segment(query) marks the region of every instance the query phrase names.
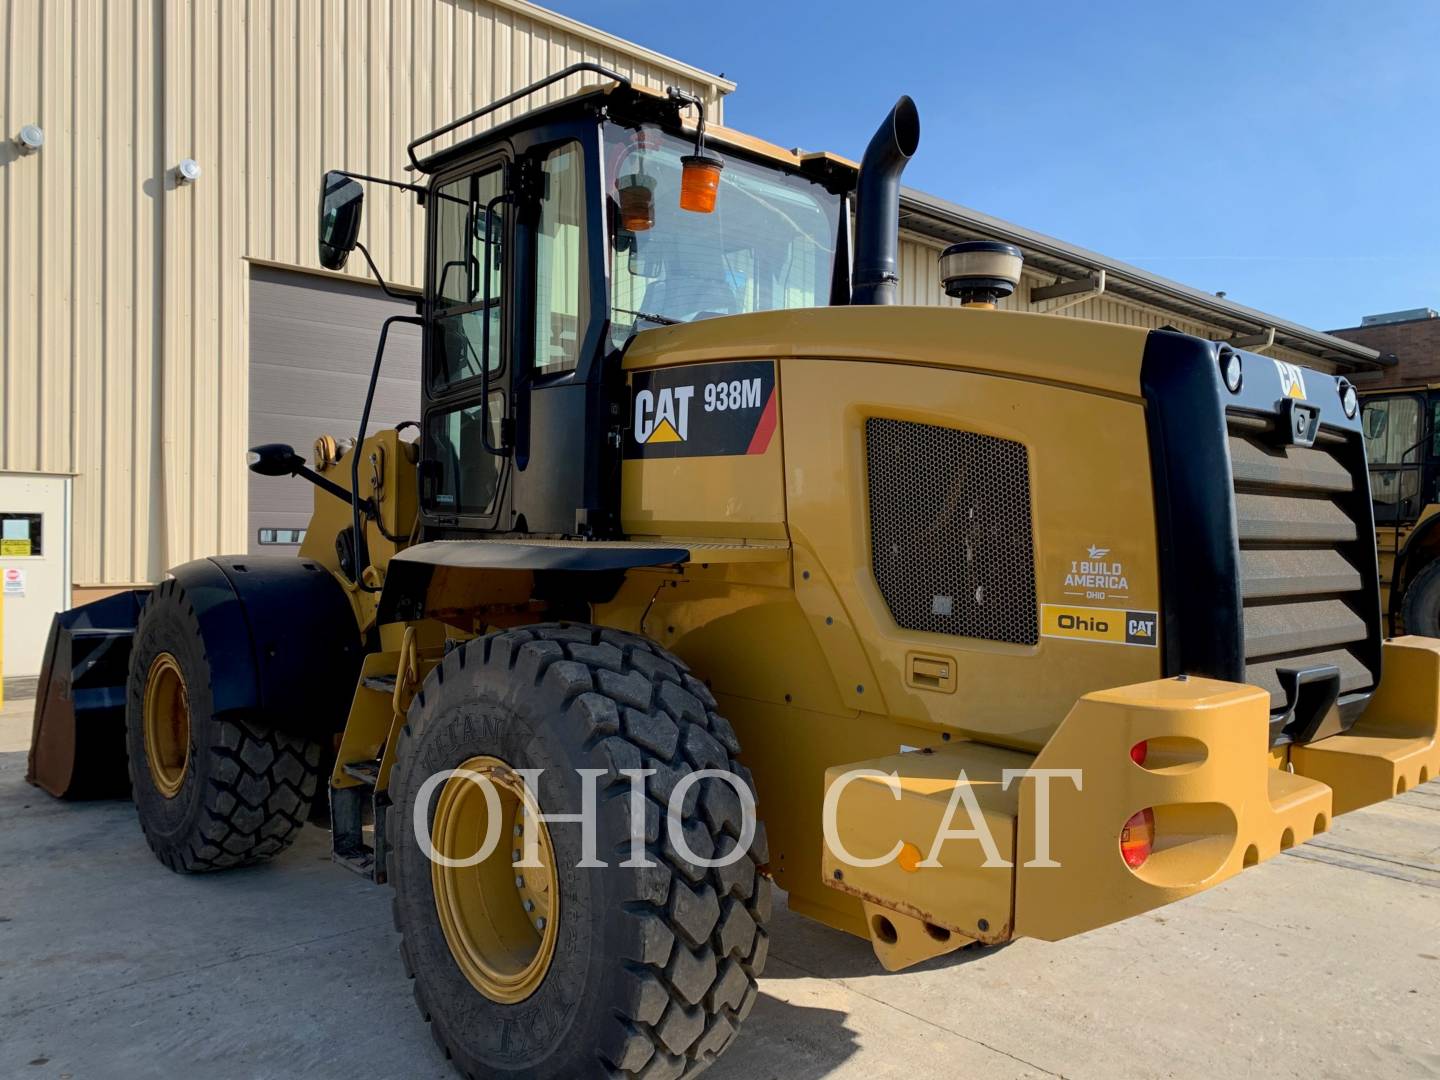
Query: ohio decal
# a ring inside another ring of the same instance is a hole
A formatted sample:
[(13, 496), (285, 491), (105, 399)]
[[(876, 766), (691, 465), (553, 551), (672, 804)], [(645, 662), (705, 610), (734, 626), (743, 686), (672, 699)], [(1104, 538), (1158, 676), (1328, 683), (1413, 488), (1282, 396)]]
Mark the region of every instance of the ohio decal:
[(624, 454), (628, 458), (723, 456), (766, 453), (778, 424), (774, 361), (742, 361), (637, 371), (632, 377), (630, 427), (626, 436)]
[(1151, 611), (1136, 611), (1078, 606), (1042, 604), (1041, 636), (1073, 639), (1111, 644), (1150, 647), (1158, 646), (1158, 613)]

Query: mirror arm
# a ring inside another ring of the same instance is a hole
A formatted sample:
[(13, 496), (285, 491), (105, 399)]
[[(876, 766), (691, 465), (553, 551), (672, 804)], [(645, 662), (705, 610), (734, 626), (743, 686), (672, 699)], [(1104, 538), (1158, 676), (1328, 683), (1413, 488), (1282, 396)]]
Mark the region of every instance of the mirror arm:
[[(319, 488), (348, 504), (352, 504), (354, 500), (352, 493), (334, 482), (314, 471), (302, 463), (295, 465), (293, 475), (299, 476), (307, 480)], [(360, 500), (363, 509), (369, 514), (374, 512), (372, 499)]]
[(424, 205), (428, 191), (425, 187), (411, 183), (344, 170), (333, 170), (334, 172), (352, 179), (379, 184), (411, 192), (415, 195), (419, 204)]
[[(282, 444), (268, 444), (252, 448), (250, 470), (260, 475), (273, 477), (286, 476), (303, 478), (327, 493), (350, 505), (353, 500), (352, 492), (335, 483), (307, 466), (303, 458), (290, 447)], [(361, 500), (361, 507), (368, 513), (374, 514), (373, 500)], [(274, 456), (282, 451), (283, 455), (278, 458)]]
[(395, 299), (415, 304), (418, 312), (424, 300), (420, 295), (412, 293), (408, 294), (397, 291), (390, 287), (380, 272), (367, 248), (364, 244), (357, 241), (356, 248), (361, 252), (382, 290), (385, 294)]
[[(364, 570), (369, 564), (368, 539), (362, 525), (362, 501), (358, 497), (360, 452), (365, 440), (380, 370), (391, 325), (400, 322), (424, 328), (424, 320), (416, 316), (392, 315), (383, 323), (372, 369), (355, 446), (351, 453), (351, 490), (357, 495), (351, 501), (355, 549), (355, 583), (364, 593), (381, 591), (364, 581)], [(363, 500), (369, 510), (369, 514), (378, 521), (378, 513), (371, 500)]]

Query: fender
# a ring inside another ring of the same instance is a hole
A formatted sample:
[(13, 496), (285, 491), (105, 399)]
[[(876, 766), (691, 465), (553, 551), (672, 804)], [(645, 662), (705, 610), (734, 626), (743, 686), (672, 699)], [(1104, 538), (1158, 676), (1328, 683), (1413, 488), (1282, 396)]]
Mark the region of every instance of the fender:
[(325, 567), (310, 560), (284, 556), (224, 556), (197, 560), (170, 571), (190, 601), (212, 669), (212, 689), (215, 712), (244, 711), (277, 730), (315, 738), (343, 730), (365, 650), (351, 606), (342, 587)]
[(432, 608), (426, 599), (437, 570), (482, 571), (502, 590), (506, 579), (523, 592), (523, 597), (558, 590), (574, 599), (600, 603), (613, 597), (628, 570), (646, 567), (677, 566), (691, 560), (688, 547), (633, 541), (490, 539), (432, 541), (405, 549), (390, 560), (377, 615), (377, 624), (425, 617)]

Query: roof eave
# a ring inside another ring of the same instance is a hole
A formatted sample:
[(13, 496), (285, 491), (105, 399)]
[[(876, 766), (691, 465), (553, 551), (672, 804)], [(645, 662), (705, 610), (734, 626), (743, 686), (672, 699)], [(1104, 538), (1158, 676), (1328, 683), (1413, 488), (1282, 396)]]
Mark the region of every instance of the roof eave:
[(916, 190), (903, 187), (901, 195), (901, 223), (904, 228), (942, 240), (958, 239), (945, 233), (945, 226), (963, 233), (974, 233), (1016, 244), (1025, 252), (1027, 264), (1063, 276), (1075, 276), (1104, 269), (1108, 292), (1234, 330), (1238, 334), (1274, 330), (1276, 343), (1339, 365), (1370, 370), (1390, 365), (1393, 360), (1370, 348), (1294, 323), (1170, 280), (1125, 263)]

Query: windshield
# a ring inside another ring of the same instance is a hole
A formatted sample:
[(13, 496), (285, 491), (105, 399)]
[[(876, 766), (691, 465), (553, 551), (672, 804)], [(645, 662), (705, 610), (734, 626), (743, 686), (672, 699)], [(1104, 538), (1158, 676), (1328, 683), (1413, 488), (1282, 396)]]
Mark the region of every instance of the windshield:
[[(629, 128), (607, 125), (605, 157), (611, 267), (612, 344), (620, 346), (638, 329), (724, 315), (819, 306), (829, 304), (841, 198), (812, 181), (725, 155), (714, 212), (704, 214), (680, 209), (681, 158), (694, 153), (693, 143), (648, 126)], [(706, 153), (718, 155), (712, 144)]]

